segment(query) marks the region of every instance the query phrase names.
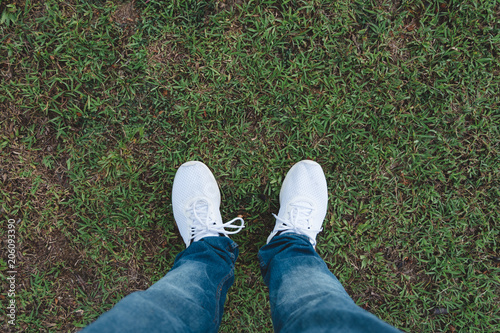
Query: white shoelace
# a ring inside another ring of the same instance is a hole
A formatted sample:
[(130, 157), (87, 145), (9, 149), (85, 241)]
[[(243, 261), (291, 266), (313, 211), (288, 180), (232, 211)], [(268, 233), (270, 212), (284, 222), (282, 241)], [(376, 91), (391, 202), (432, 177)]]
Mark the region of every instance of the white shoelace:
[(289, 231), (295, 233), (304, 234), (304, 232), (311, 233), (319, 233), (323, 228), (315, 229), (311, 228), (309, 220), (313, 212), (313, 208), (305, 202), (296, 202), (289, 205), (293, 208), (289, 211), (288, 218), (289, 219), (281, 218), (275, 214), (272, 215), (281, 223), (274, 229), (278, 233), (281, 231)]
[[(209, 204), (207, 200), (201, 199), (196, 201), (189, 207), (188, 211), (190, 214), (193, 221), (190, 231), (190, 241), (197, 241), (206, 236), (213, 236), (219, 234), (229, 235), (239, 233), (244, 227), (244, 221), (242, 217), (237, 217), (228, 222), (221, 224), (216, 224), (213, 214), (214, 213), (209, 211)], [(241, 224), (237, 225), (233, 224), (237, 220), (241, 221)], [(225, 230), (225, 228), (234, 229), (238, 230)]]

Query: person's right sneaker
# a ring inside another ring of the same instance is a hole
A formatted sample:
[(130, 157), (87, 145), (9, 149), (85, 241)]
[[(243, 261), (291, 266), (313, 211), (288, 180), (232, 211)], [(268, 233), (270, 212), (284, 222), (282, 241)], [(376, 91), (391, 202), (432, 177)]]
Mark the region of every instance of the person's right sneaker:
[(266, 243), (269, 243), (276, 234), (289, 232), (308, 236), (312, 245), (316, 247), (316, 236), (322, 229), (322, 225), (327, 212), (328, 198), (328, 192), (326, 178), (320, 165), (314, 161), (308, 160), (304, 160), (295, 164), (288, 172), (282, 185), (280, 193), (280, 209), (278, 215), (272, 214), (276, 219), (275, 228), (268, 238)]

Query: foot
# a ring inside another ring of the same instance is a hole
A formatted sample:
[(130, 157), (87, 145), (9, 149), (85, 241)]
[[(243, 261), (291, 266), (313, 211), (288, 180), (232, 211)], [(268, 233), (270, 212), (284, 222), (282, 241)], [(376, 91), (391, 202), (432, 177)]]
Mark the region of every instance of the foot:
[(290, 232), (308, 236), (312, 245), (316, 247), (316, 236), (322, 229), (322, 225), (326, 215), (328, 200), (328, 193), (326, 179), (321, 166), (316, 162), (309, 160), (304, 160), (295, 164), (288, 172), (282, 185), (280, 193), (280, 209), (278, 215), (272, 214), (276, 219), (276, 224), (274, 229), (268, 238), (267, 243), (278, 233), (285, 233)]
[[(177, 171), (174, 180), (172, 192), (172, 202), (174, 217), (182, 237), (187, 247), (193, 242), (201, 239), (205, 237), (216, 236), (225, 236), (239, 232), (244, 226), (244, 220), (238, 217), (226, 223), (222, 223), (220, 211), (220, 194), (217, 182), (210, 170), (206, 165), (198, 161), (190, 161), (181, 165)], [(238, 225), (231, 224), (237, 220), (242, 223)], [(233, 231), (227, 231), (225, 228), (237, 229)]]

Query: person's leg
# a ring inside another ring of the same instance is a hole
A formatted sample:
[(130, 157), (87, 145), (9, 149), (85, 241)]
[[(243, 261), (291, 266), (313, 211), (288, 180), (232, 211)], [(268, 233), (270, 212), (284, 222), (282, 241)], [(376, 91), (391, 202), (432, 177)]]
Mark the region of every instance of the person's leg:
[(259, 256), (263, 278), (269, 289), (273, 325), (276, 332), (399, 332), (397, 330), (370, 313), (356, 305), (346, 292), (340, 282), (328, 269), (326, 265), (316, 252), (307, 236), (291, 233), (283, 233), (275, 237), (259, 251)]
[[(183, 164), (178, 170), (175, 177), (172, 192), (172, 206), (176, 223), (187, 248), (178, 255), (171, 271), (159, 281), (145, 291), (135, 292), (121, 300), (117, 305), (84, 330), (85, 333), (94, 332), (216, 332), (220, 324), (227, 292), (234, 280), (234, 266), (238, 253), (237, 245), (226, 236), (238, 232), (244, 227), (244, 219), (238, 218), (223, 224), (219, 209), (220, 203), (220, 194), (216, 180), (206, 165), (195, 160)], [(231, 224), (240, 219), (241, 225)], [(236, 231), (228, 231), (224, 228), (232, 228)]]
[(124, 298), (109, 311), (101, 316), (97, 321), (87, 327), (83, 332), (216, 332), (221, 320), (227, 291), (234, 281), (234, 264), (238, 254), (238, 249), (236, 243), (226, 237), (207, 237), (199, 241), (194, 242), (185, 250), (178, 255), (172, 269), (163, 278), (146, 290), (133, 293)]
[(275, 332), (397, 332), (396, 329), (356, 305), (346, 292), (339, 281), (328, 269), (324, 262), (315, 251), (316, 235), (320, 231), (327, 212), (328, 195), (326, 179), (320, 165), (312, 161), (301, 161), (292, 167), (285, 178), (280, 193), (280, 209), (276, 219), (276, 225), (265, 246), (259, 252), (261, 270), (265, 283), (269, 288), (272, 318)]

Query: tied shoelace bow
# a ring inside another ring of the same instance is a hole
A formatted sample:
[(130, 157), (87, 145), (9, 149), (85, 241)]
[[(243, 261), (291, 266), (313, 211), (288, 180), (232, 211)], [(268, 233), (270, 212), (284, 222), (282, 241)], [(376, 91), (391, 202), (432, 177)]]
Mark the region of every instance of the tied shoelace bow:
[[(188, 211), (190, 214), (193, 221), (190, 231), (190, 241), (197, 241), (202, 238), (215, 233), (227, 235), (236, 234), (244, 228), (244, 221), (241, 217), (237, 217), (228, 222), (221, 224), (217, 224), (212, 213), (211, 215), (209, 204), (207, 200), (200, 199), (196, 201), (189, 207)], [(237, 220), (241, 221), (241, 224), (237, 225), (233, 224)], [(237, 230), (225, 230), (225, 228), (235, 229)]]
[(289, 213), (289, 218), (287, 219), (282, 218), (273, 213), (273, 215), (280, 223), (275, 230), (278, 233), (282, 231), (290, 231), (294, 233), (302, 234), (304, 231), (308, 231), (317, 233), (323, 230), (322, 228), (318, 229), (314, 229), (310, 227), (309, 219), (312, 215), (313, 209), (310, 204), (303, 202), (289, 204), (292, 208)]

